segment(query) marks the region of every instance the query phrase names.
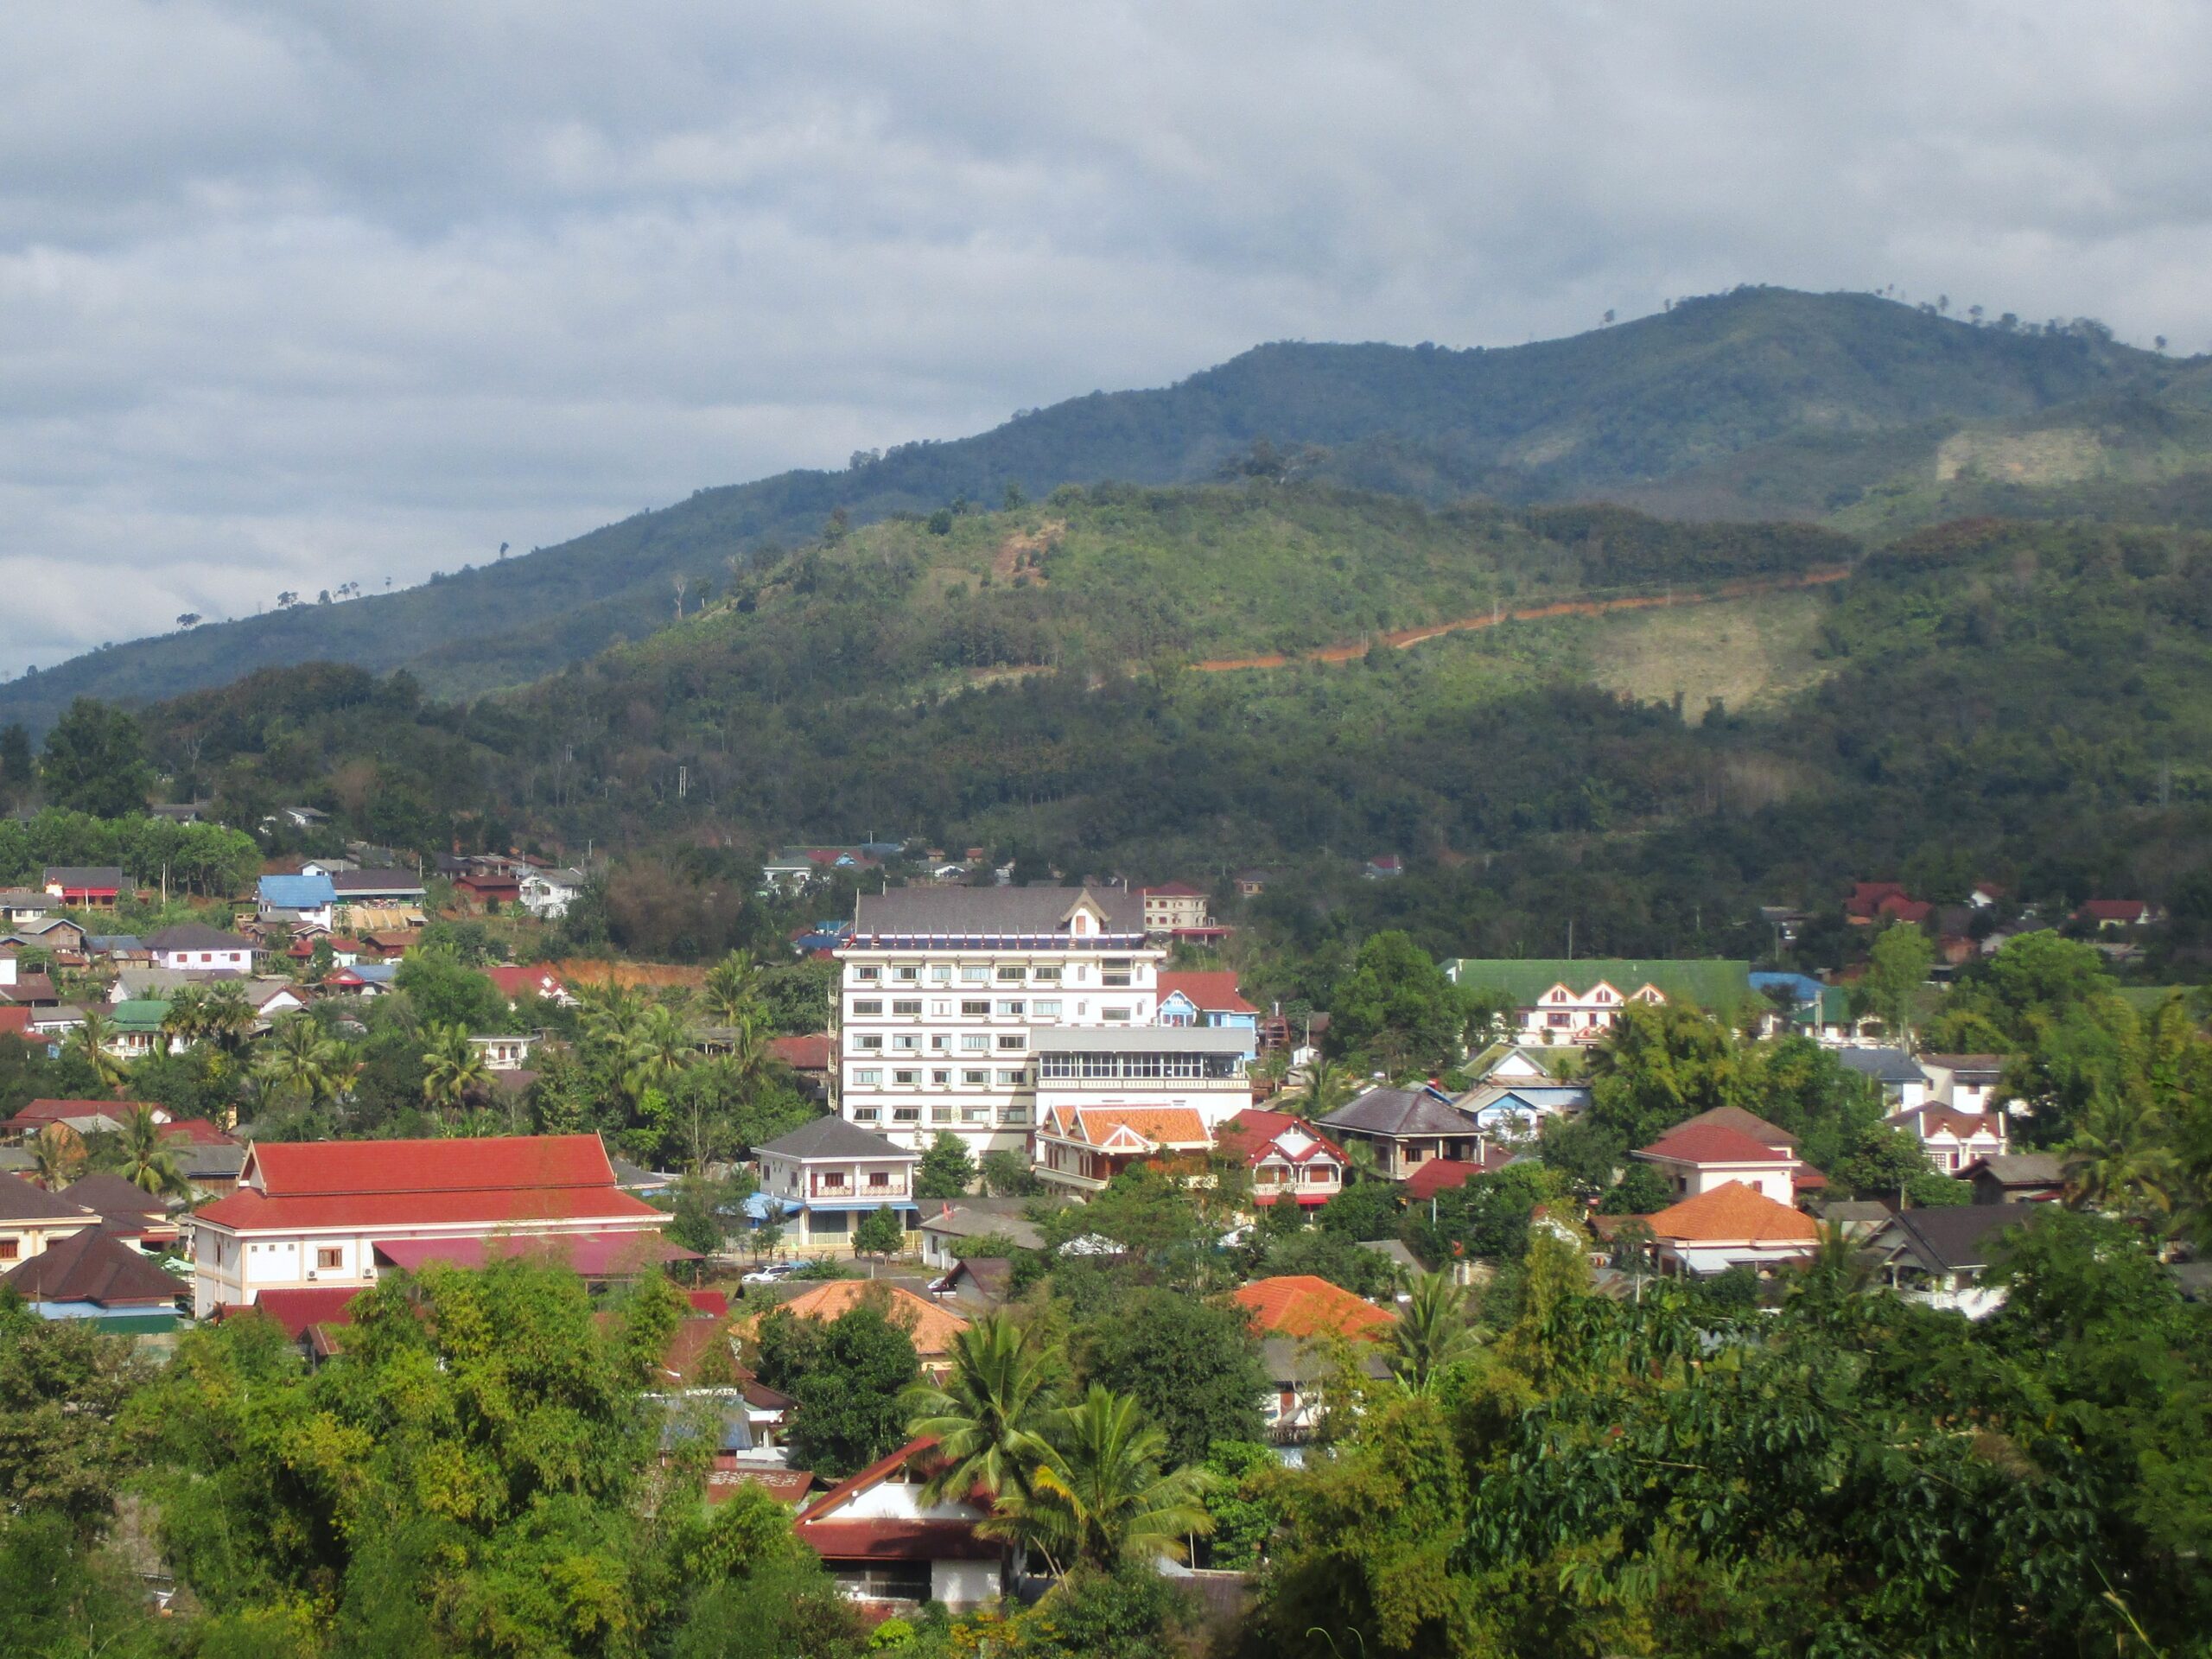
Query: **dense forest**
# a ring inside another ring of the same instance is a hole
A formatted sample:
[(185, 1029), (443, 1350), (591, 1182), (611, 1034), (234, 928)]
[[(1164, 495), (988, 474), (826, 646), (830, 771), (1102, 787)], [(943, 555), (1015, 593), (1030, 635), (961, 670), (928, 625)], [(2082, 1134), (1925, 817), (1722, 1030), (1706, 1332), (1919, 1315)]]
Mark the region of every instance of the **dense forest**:
[[(264, 667), (327, 659), (386, 672), (404, 666), (441, 697), (467, 696), (537, 679), (671, 618), (679, 580), (692, 600), (811, 539), (833, 513), (856, 525), (889, 517), (1110, 480), (1158, 485), (1207, 479), (1264, 440), (1309, 478), (1445, 505), (1475, 493), (1516, 503), (1650, 497), (1656, 511), (1698, 518), (1860, 518), (1845, 527), (1884, 534), (1958, 512), (2117, 512), (2097, 481), (2162, 491), (2177, 510), (2203, 506), (2205, 381), (2196, 368), (2119, 346), (2093, 321), (1957, 320), (1865, 294), (1812, 295), (1765, 287), (1678, 302), (1664, 313), (1566, 339), (1496, 350), (1276, 342), (1160, 390), (1092, 394), (1027, 412), (982, 435), (858, 453), (843, 470), (796, 472), (695, 495), (555, 546), (442, 575), (417, 588), (287, 607), (99, 651), (0, 688), (0, 718), (44, 728), (77, 696), (157, 700)], [(1961, 431), (2005, 440), (2018, 422), (2091, 433), (2059, 447), (2073, 461), (2056, 474), (2038, 449), (2024, 473), (2001, 444), (1958, 463), (1962, 483), (1948, 496), (1924, 483), (1943, 467), (1939, 447)], [(1970, 499), (1965, 486), (1985, 476), (2002, 499)]]

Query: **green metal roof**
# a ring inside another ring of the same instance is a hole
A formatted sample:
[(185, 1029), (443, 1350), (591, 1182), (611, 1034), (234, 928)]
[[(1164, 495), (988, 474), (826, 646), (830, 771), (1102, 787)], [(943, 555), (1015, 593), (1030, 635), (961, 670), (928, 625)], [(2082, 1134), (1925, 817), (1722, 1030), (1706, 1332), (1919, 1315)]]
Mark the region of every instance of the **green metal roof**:
[(1503, 991), (1520, 1006), (1533, 1007), (1554, 986), (1564, 984), (1578, 993), (1587, 992), (1602, 982), (1626, 997), (1649, 984), (1671, 1001), (1693, 1003), (1709, 1009), (1738, 1006), (1750, 1000), (1749, 963), (1742, 960), (1699, 959), (1637, 961), (1593, 959), (1455, 959), (1445, 964), (1446, 974), (1462, 988)]
[(116, 1004), (106, 1011), (111, 1023), (117, 1030), (126, 1031), (158, 1030), (170, 1007), (167, 1001), (132, 1000)]

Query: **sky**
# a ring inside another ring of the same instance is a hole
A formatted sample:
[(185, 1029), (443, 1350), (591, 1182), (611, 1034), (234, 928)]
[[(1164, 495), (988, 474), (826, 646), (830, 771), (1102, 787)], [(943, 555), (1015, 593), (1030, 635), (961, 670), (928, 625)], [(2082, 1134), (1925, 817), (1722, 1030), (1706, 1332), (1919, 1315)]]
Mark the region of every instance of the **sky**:
[(516, 0), (7, 0), (0, 33), (0, 675), (115, 641), (353, 582), (369, 593), (573, 535), (692, 492), (920, 437), (963, 435), (1065, 396), (1167, 382), (1270, 339), (1516, 345), (1746, 282), (1899, 291), (2037, 318), (2098, 315), (2133, 342), (2212, 350), (2212, 9), (2193, 0), (1777, 5), (1771, 0), (1343, 3), (1198, 0), (1147, 5)]

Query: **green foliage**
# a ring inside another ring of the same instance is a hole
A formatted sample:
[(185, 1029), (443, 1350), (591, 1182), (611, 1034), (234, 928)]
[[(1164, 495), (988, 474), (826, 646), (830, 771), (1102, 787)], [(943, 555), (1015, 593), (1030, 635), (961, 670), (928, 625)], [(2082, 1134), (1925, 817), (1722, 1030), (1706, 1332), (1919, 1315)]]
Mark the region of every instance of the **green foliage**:
[(920, 1199), (944, 1199), (964, 1197), (977, 1179), (976, 1165), (961, 1137), (948, 1131), (939, 1133), (925, 1152), (915, 1173), (914, 1195)]
[(1410, 1067), (1429, 1069), (1449, 1065), (1458, 1060), (1467, 1013), (1459, 994), (1430, 957), (1403, 931), (1384, 930), (1362, 943), (1349, 975), (1335, 987), (1328, 1043), (1333, 1052), (1369, 1059), (1395, 1077)]
[(993, 1198), (1023, 1198), (1038, 1196), (1045, 1188), (1029, 1160), (1018, 1152), (1001, 1149), (986, 1153), (981, 1160), (981, 1178), (985, 1192)]
[(1934, 957), (1934, 944), (1916, 925), (1894, 923), (1880, 931), (1871, 950), (1867, 972), (1853, 994), (1853, 1010), (1871, 1014), (1880, 1019), (1886, 1032), (1897, 1040), (1910, 1040), (1915, 1008), (1923, 994)]
[(1974, 1190), (1970, 1183), (1947, 1176), (1934, 1169), (1924, 1169), (1908, 1178), (1904, 1189), (1904, 1197), (1914, 1207), (1948, 1207), (1971, 1204), (1974, 1200)]
[(465, 1035), (498, 1035), (508, 1029), (512, 1018), (508, 1003), (487, 976), (451, 955), (431, 948), (410, 950), (401, 960), (395, 982), (417, 1018), (427, 1026), (459, 1027)]
[(1132, 1397), (1164, 1435), (1167, 1459), (1174, 1464), (1201, 1464), (1217, 1442), (1257, 1440), (1262, 1427), (1259, 1402), (1268, 1383), (1257, 1346), (1241, 1309), (1219, 1307), (1162, 1288), (1138, 1292), (1118, 1307), (1079, 1326), (1075, 1339), (1078, 1370), (1085, 1382)]
[(130, 1340), (99, 1334), (93, 1321), (42, 1319), (28, 1312), (18, 1297), (0, 1290), (0, 1513), (16, 1516), (44, 1515), (87, 1536), (107, 1525), (119, 1479), (128, 1465), (128, 1449), (117, 1434), (117, 1416), (144, 1372), (132, 1358)]
[(1473, 1177), (1460, 1188), (1439, 1193), (1433, 1202), (1433, 1220), (1427, 1207), (1416, 1206), (1408, 1212), (1408, 1230), (1417, 1251), (1425, 1260), (1439, 1262), (1459, 1257), (1518, 1261), (1527, 1251), (1530, 1217), (1537, 1205), (1565, 1206), (1567, 1185), (1560, 1173), (1539, 1163), (1521, 1162)]
[(798, 1403), (788, 1440), (794, 1464), (834, 1480), (850, 1474), (904, 1443), (906, 1418), (899, 1397), (918, 1379), (918, 1368), (910, 1336), (887, 1318), (881, 1303), (865, 1300), (832, 1321), (804, 1321), (780, 1310), (763, 1317), (759, 1328), (757, 1371), (762, 1382), (791, 1395)]
[(1649, 1163), (1632, 1161), (1623, 1171), (1619, 1181), (1606, 1189), (1598, 1205), (1599, 1214), (1649, 1216), (1673, 1203), (1675, 1198), (1664, 1178)]
[(1395, 1238), (1398, 1235), (1402, 1216), (1402, 1190), (1394, 1183), (1373, 1179), (1351, 1182), (1320, 1207), (1314, 1218), (1320, 1229), (1360, 1241)]
[(887, 1207), (874, 1210), (860, 1219), (854, 1230), (853, 1247), (856, 1253), (887, 1256), (897, 1253), (905, 1248), (906, 1230), (898, 1212)]
[(1350, 1232), (1318, 1227), (1277, 1232), (1267, 1237), (1262, 1270), (1268, 1275), (1309, 1274), (1325, 1279), (1366, 1298), (1382, 1295), (1391, 1289), (1395, 1264), (1376, 1251), (1363, 1249)]
[(79, 696), (48, 733), (40, 769), (41, 780), (50, 801), (62, 810), (117, 819), (144, 811), (152, 779), (143, 734), (136, 720), (123, 709)]

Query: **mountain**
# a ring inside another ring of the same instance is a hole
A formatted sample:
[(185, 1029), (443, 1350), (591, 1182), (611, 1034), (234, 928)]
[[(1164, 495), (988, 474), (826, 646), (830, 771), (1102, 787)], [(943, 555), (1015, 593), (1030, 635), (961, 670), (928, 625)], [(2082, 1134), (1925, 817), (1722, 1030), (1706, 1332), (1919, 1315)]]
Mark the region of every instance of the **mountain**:
[(1352, 487), (1443, 501), (1478, 493), (1519, 503), (1628, 494), (1779, 442), (1855, 446), (1968, 422), (2014, 420), (2177, 372), (2161, 359), (2116, 345), (2094, 324), (2048, 332), (1971, 327), (1866, 295), (1746, 289), (1580, 336), (1500, 350), (1283, 343), (1262, 346), (1167, 388), (1077, 397), (959, 442), (910, 443), (840, 472), (795, 471), (742, 486), (710, 489), (548, 550), (437, 578), (417, 588), (202, 627), (99, 651), (0, 689), (0, 716), (43, 727), (76, 696), (148, 701), (226, 681), (257, 667), (322, 659), (412, 672), (434, 693), (458, 697), (531, 681), (671, 620), (676, 578), (718, 588), (779, 545), (812, 538), (834, 511), (857, 523), (936, 510), (958, 499), (997, 504), (1009, 486), (1036, 498), (1066, 482), (1194, 480), (1240, 463), (1262, 439), (1308, 472)]

